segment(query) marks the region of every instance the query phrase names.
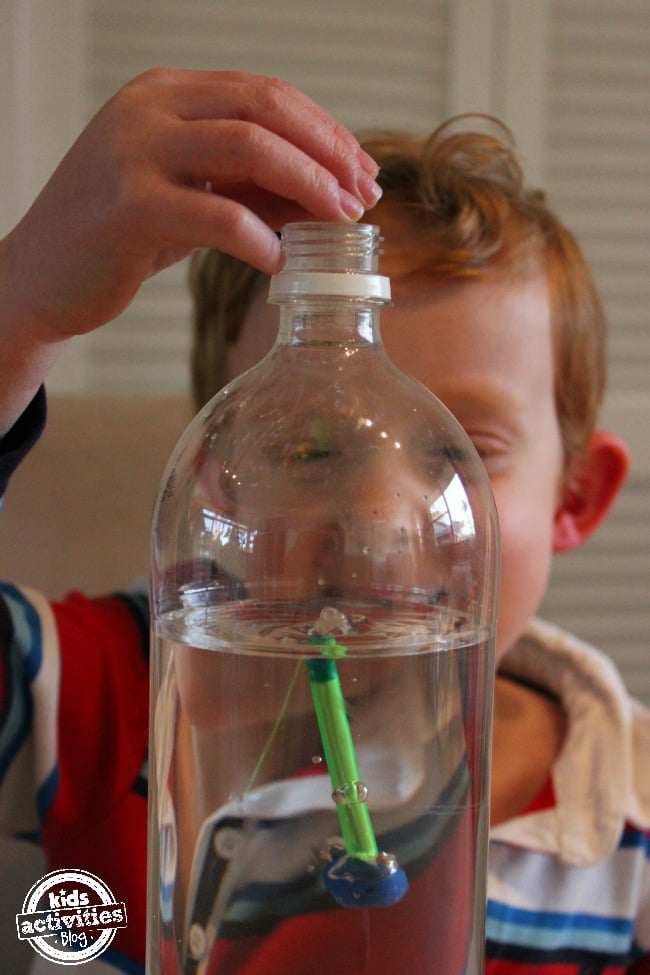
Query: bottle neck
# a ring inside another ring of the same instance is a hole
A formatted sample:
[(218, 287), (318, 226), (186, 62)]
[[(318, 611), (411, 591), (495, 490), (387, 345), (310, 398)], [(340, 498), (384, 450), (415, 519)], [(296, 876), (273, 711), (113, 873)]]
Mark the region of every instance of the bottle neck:
[(379, 325), (379, 308), (390, 301), (390, 281), (378, 273), (379, 233), (377, 226), (364, 224), (348, 225), (329, 223), (297, 223), (287, 225), (282, 232), (282, 245), (285, 261), (283, 269), (271, 278), (268, 302), (282, 305), (280, 331), (277, 339), (280, 344), (364, 346), (380, 344)]
[(360, 299), (352, 300), (345, 298), (327, 296), (315, 298), (297, 298), (281, 304), (281, 315), (277, 342), (282, 345), (337, 346), (355, 347), (380, 345), (380, 308), (382, 303)]

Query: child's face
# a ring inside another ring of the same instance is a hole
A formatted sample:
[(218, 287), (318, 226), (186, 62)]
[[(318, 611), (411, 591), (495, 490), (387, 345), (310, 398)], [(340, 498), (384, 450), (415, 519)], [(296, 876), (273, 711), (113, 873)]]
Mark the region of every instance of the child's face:
[(499, 514), (502, 552), (499, 623), (497, 649), (499, 656), (511, 646), (538, 608), (546, 588), (553, 547), (553, 521), (559, 503), (563, 469), (563, 451), (555, 408), (549, 299), (545, 279), (541, 276), (526, 281), (508, 282), (489, 279), (445, 285), (393, 282), (394, 306), (382, 311), (382, 336), (389, 355), (399, 366), (426, 385), (456, 416), (476, 446), (487, 469)]
[[(563, 474), (563, 451), (555, 409), (549, 297), (543, 276), (510, 283), (488, 279), (444, 285), (429, 282), (401, 284), (388, 257), (381, 270), (392, 277), (393, 306), (381, 311), (381, 334), (388, 353), (397, 364), (429, 388), (456, 415), (481, 454), (489, 476), (499, 514), (502, 547), (498, 650), (500, 656), (514, 643), (537, 610), (545, 592), (552, 557), (554, 517), (559, 504)], [(271, 346), (277, 323), (277, 308), (268, 305), (262, 292), (254, 301), (245, 322), (241, 341), (233, 349), (232, 375), (255, 363)]]

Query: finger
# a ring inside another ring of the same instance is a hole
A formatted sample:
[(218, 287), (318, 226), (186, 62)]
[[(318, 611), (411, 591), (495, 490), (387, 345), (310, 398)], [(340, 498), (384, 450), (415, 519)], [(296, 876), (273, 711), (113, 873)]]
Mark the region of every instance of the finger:
[(160, 240), (168, 240), (170, 253), (180, 248), (189, 251), (201, 247), (218, 249), (252, 265), (268, 275), (278, 272), (282, 263), (280, 243), (276, 234), (266, 222), (250, 209), (236, 200), (186, 187), (177, 187), (167, 193), (165, 206), (158, 211), (156, 232)]
[(226, 196), (241, 192), (242, 186), (255, 186), (293, 201), (313, 215), (325, 220), (358, 220), (366, 207), (358, 197), (339, 185), (335, 175), (297, 148), (259, 126), (229, 120), (218, 122), (195, 122), (175, 134), (174, 145), (166, 147), (161, 160), (173, 159), (173, 165), (168, 174), (171, 179), (181, 174), (184, 179), (196, 182), (195, 173), (210, 182), (214, 191)]
[(232, 118), (257, 124), (291, 143), (334, 173), (341, 184), (350, 192), (357, 193), (359, 169), (373, 180), (378, 170), (376, 163), (361, 147), (353, 135), (327, 112), (296, 88), (280, 80), (236, 72), (181, 72), (161, 72), (166, 79), (171, 107), (181, 119), (188, 120)]
[(302, 222), (323, 219), (317, 215), (303, 207), (297, 202), (275, 194), (257, 186), (246, 184), (229, 188), (228, 198), (250, 210), (266, 224), (276, 232), (282, 229), (288, 222)]
[(279, 134), (291, 132), (292, 136), (309, 143), (310, 131), (321, 126), (329, 131), (373, 173), (377, 172), (377, 164), (360, 146), (357, 139), (329, 113), (300, 90), (280, 79), (236, 71), (204, 72), (181, 71), (175, 89), (175, 99), (180, 117), (187, 119), (236, 117), (266, 125)]

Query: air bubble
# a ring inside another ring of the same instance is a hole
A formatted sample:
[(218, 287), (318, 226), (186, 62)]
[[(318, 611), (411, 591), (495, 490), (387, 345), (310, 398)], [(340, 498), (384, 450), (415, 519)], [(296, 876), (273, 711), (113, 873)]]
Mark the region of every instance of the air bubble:
[(205, 955), (207, 950), (207, 937), (204, 928), (200, 925), (196, 923), (191, 925), (188, 935), (188, 942), (189, 952), (192, 958), (196, 961), (201, 961)]
[(336, 789), (332, 794), (332, 798), (337, 805), (349, 805), (367, 802), (368, 792), (368, 788), (363, 782), (359, 781), (354, 782), (345, 784)]
[(399, 864), (395, 855), (391, 853), (380, 851), (377, 855), (375, 863), (387, 870), (391, 874), (396, 872), (399, 868)]
[(342, 837), (329, 837), (321, 845), (319, 853), (320, 858), (325, 861), (334, 862), (344, 855), (345, 851), (344, 843)]
[(349, 632), (350, 626), (348, 619), (342, 612), (334, 607), (327, 606), (322, 609), (313, 632), (319, 636), (338, 635), (343, 635)]
[(237, 853), (241, 847), (243, 841), (241, 834), (237, 829), (230, 827), (224, 827), (216, 831), (213, 839), (213, 843), (216, 854), (223, 859), (232, 859)]

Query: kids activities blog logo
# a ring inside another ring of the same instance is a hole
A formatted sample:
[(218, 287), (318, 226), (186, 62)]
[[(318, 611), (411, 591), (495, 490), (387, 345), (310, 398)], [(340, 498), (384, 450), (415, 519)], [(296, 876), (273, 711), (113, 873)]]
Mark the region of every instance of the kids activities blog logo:
[(110, 889), (94, 874), (81, 870), (49, 872), (30, 889), (24, 900), (21, 913), (16, 916), (18, 939), (29, 941), (36, 952), (48, 960), (66, 965), (81, 964), (98, 956), (110, 945), (118, 928), (126, 927), (127, 919), (125, 903), (116, 901)]

